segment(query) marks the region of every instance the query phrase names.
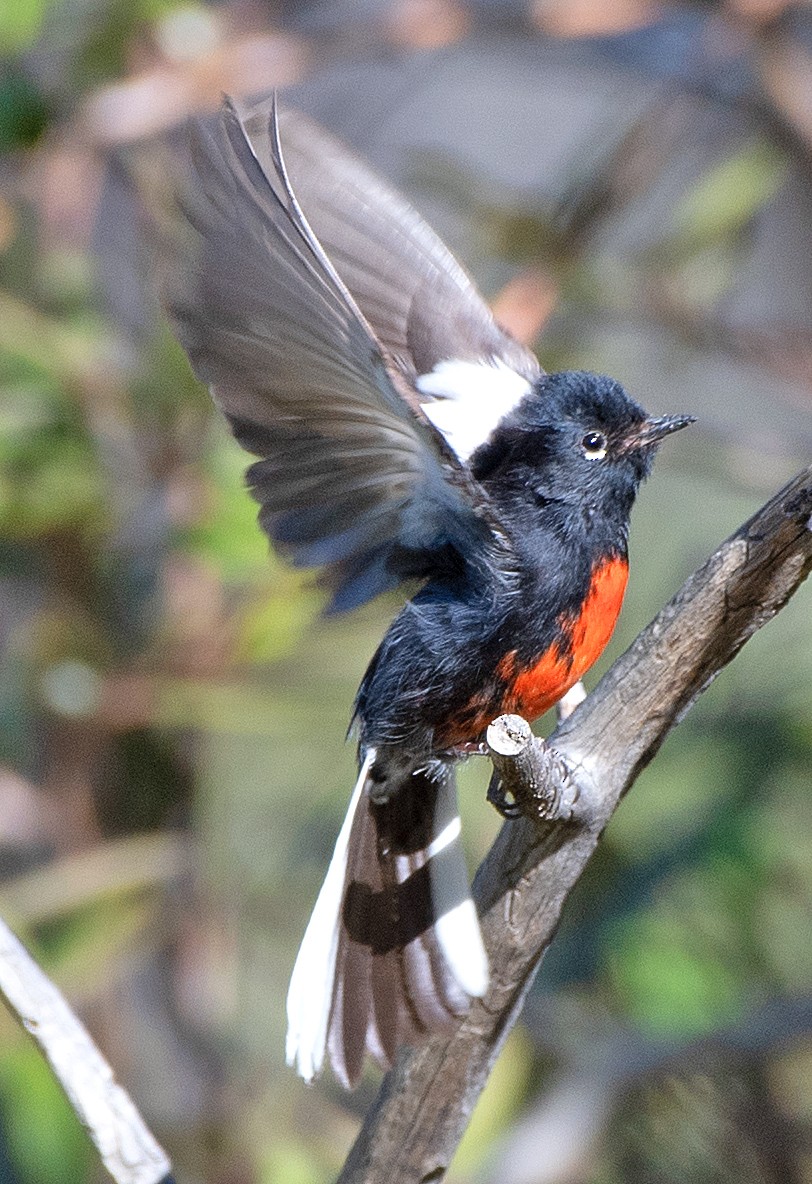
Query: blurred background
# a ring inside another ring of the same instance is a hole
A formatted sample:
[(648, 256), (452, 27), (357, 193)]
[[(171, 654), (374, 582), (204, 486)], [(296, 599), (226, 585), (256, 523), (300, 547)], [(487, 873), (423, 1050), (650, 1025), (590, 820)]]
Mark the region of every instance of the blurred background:
[[(348, 618), (323, 619), (321, 592), (270, 555), (241, 482), (245, 462), (161, 321), (150, 287), (143, 214), (163, 183), (153, 150), (190, 115), (271, 87), (339, 133), (405, 190), (471, 270), (506, 325), (537, 348), (543, 365), (609, 371), (653, 412), (694, 412), (700, 423), (665, 446), (633, 517), (631, 586), (616, 637), (589, 685), (713, 548), (811, 458), (812, 423), (812, 8), (779, 0), (678, 3), (632, 0), (12, 0), (0, 12), (0, 911), (77, 1007), (175, 1163), (179, 1184), (318, 1184), (335, 1176), (375, 1090), (377, 1073), (347, 1097), (328, 1078), (307, 1090), (283, 1064), (284, 998), (289, 971), (350, 793), (354, 759), (343, 739), (354, 689), (398, 602), (379, 602)], [(812, 831), (809, 802), (812, 743), (812, 602), (807, 588), (724, 672), (625, 800), (575, 897), (453, 1166), (451, 1180), (516, 1184), (812, 1183)], [(102, 1181), (95, 1154), (34, 1049), (5, 1014), (0, 1016), (0, 1182), (22, 1184)], [(483, 799), (488, 770), (475, 761), (461, 775), (465, 835), (473, 871), (499, 826)]]

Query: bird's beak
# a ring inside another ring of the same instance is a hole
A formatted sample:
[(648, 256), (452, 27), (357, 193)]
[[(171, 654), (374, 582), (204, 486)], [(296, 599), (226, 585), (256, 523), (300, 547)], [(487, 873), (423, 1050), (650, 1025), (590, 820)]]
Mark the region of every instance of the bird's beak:
[(696, 417), (689, 415), (649, 417), (632, 432), (627, 436), (624, 442), (624, 449), (632, 449), (645, 448), (657, 444), (666, 436), (682, 429), (695, 421)]

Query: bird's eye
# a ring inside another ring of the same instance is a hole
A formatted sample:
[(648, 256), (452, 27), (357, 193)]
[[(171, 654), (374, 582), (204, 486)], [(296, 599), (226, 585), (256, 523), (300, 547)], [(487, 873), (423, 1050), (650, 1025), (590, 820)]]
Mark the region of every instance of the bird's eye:
[(607, 442), (606, 438), (602, 433), (595, 431), (590, 431), (583, 437), (581, 442), (584, 453), (587, 459), (604, 459), (607, 449)]

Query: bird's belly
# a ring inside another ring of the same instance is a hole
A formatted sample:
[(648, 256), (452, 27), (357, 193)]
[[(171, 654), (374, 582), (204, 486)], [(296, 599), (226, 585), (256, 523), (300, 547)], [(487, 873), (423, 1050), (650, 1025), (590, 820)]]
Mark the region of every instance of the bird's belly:
[(563, 620), (561, 623), (570, 643), (565, 649), (553, 644), (531, 668), (517, 669), (515, 651), (508, 655), (501, 665), (507, 667), (513, 661), (513, 669), (500, 669), (508, 684), (502, 710), (515, 712), (531, 719), (537, 718), (552, 706), (576, 683), (598, 658), (609, 641), (620, 611), (628, 578), (628, 565), (625, 559), (616, 558), (605, 562), (594, 570), (589, 592), (577, 617)]
[(476, 690), (459, 710), (434, 732), (438, 747), (457, 747), (478, 741), (491, 721), (502, 713), (517, 713), (531, 720), (539, 717), (559, 700), (582, 676), (599, 657), (608, 642), (619, 614), (627, 582), (628, 566), (625, 559), (615, 558), (600, 564), (593, 572), (589, 592), (578, 615), (561, 619), (559, 624), (569, 644), (554, 643), (530, 664), (522, 662), (516, 649), (507, 652), (497, 665), (494, 676)]

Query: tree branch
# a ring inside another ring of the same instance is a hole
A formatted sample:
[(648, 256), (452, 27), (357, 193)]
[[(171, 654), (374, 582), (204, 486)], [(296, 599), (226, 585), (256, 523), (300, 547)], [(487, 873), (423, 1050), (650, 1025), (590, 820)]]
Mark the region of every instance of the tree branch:
[(812, 468), (803, 471), (709, 558), (610, 670), (584, 702), (554, 733), (549, 742), (565, 759), (578, 790), (575, 819), (562, 825), (540, 828), (524, 819), (506, 823), (476, 876), (474, 888), (492, 971), (491, 987), (485, 999), (476, 1001), (456, 1032), (403, 1052), (385, 1080), (340, 1176), (340, 1184), (370, 1184), (441, 1180), (505, 1037), (515, 1021), (542, 954), (554, 935), (566, 897), (578, 880), (616, 806), (674, 726), (749, 637), (783, 607), (812, 568)]
[(0, 920), (0, 993), (12, 1012), (43, 1052), (74, 1110), (95, 1144), (105, 1166), (117, 1184), (171, 1184), (170, 1162), (145, 1125), (129, 1096), (115, 1080), (112, 1071), (85, 1029), (58, 991), (7, 926)]

